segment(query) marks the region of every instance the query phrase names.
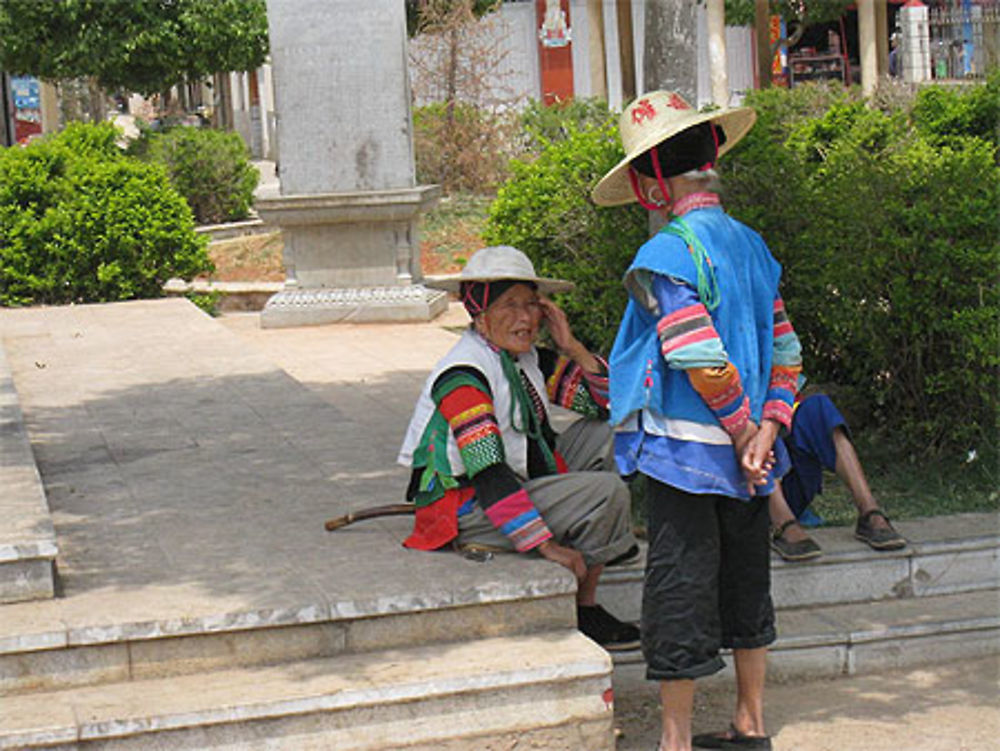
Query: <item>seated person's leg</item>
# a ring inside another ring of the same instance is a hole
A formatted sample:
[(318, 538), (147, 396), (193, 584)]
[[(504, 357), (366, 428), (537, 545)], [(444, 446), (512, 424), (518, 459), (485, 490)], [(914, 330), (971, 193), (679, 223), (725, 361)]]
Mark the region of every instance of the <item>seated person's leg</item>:
[[(787, 439), (793, 462), (793, 472), (802, 477), (810, 472), (802, 470), (808, 460), (819, 465), (812, 481), (817, 495), (821, 490), (822, 468), (836, 473), (848, 488), (859, 515), (855, 536), (877, 549), (896, 549), (905, 545), (905, 540), (895, 532), (873, 497), (860, 461), (850, 437), (849, 429), (844, 418), (830, 398), (824, 394), (815, 394), (804, 399), (796, 411), (791, 431)], [(794, 501), (789, 503), (798, 517), (809, 503), (796, 509)]]
[[(554, 541), (578, 551), (583, 555), (588, 571), (577, 592), (579, 629), (607, 649), (626, 649), (638, 647), (638, 629), (617, 619), (595, 603), (596, 588), (601, 571), (605, 564), (630, 552), (637, 544), (631, 530), (630, 497), (628, 488), (617, 474), (609, 472), (572, 472), (538, 478), (524, 482), (524, 488), (554, 537)], [(458, 517), (459, 530), (458, 543), (461, 547), (472, 543), (513, 550), (510, 539), (495, 529), (486, 515), (474, 501), (471, 508)]]
[[(792, 509), (790, 508), (782, 489), (785, 481), (776, 484), (768, 500), (768, 504), (771, 526), (770, 545), (784, 560), (791, 561), (807, 560), (818, 557), (822, 552), (820, 547), (800, 526)], [(797, 484), (790, 487), (796, 488)]]
[(556, 450), (563, 456), (570, 471), (615, 471), (613, 456), (613, 431), (607, 421), (590, 418), (579, 418), (557, 437)]
[(905, 547), (906, 541), (892, 526), (888, 518), (880, 508), (870, 489), (859, 458), (849, 437), (843, 429), (837, 428), (833, 434), (833, 441), (836, 447), (835, 472), (848, 487), (858, 511), (855, 536), (877, 550), (892, 550)]
[(596, 589), (604, 565), (629, 553), (638, 546), (632, 531), (629, 489), (615, 472), (571, 472), (567, 474), (536, 478), (525, 483), (525, 488), (554, 536), (554, 541), (582, 553), (588, 572), (577, 591), (577, 610), (578, 626), (582, 632), (607, 649), (630, 649), (639, 647), (639, 630), (634, 626), (621, 622), (596, 603)]

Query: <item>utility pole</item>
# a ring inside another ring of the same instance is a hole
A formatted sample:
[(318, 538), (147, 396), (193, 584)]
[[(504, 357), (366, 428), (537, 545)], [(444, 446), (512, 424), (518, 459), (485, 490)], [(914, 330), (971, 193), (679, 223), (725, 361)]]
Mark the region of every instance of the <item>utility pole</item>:
[(665, 89), (679, 92), (684, 99), (697, 106), (697, 4), (688, 0), (646, 0), (644, 55), (644, 91)]
[(878, 60), (876, 36), (875, 0), (859, 0), (857, 4), (858, 10), (858, 17), (861, 75), (862, 92), (865, 97), (870, 96), (876, 88), (878, 76)]
[(587, 16), (589, 47), (588, 54), (592, 95), (607, 102), (609, 97), (606, 72), (606, 50), (604, 33), (603, 6), (602, 0), (587, 0)]
[(8, 73), (0, 71), (0, 105), (0, 146), (7, 147), (14, 145), (15, 137), (13, 119), (14, 110)]
[(771, 68), (773, 56), (771, 52), (770, 37), (770, 10), (768, 0), (755, 0), (755, 29), (758, 78), (758, 87), (762, 89), (770, 87), (771, 83)]
[(632, 18), (632, 5), (631, 0), (616, 0), (617, 19), (619, 40), (619, 58), (621, 74), (622, 96), (623, 103), (627, 103), (634, 99), (637, 93), (634, 57), (634, 38)]

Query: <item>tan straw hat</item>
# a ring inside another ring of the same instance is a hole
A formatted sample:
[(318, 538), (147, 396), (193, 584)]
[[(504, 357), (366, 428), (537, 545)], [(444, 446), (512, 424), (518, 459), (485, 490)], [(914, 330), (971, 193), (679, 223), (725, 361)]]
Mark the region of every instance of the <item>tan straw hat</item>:
[(592, 198), (597, 205), (608, 206), (625, 204), (636, 200), (629, 178), (630, 163), (633, 159), (690, 127), (706, 122), (712, 122), (724, 130), (725, 142), (718, 146), (718, 156), (722, 156), (747, 134), (756, 119), (756, 112), (748, 107), (702, 112), (695, 110), (675, 91), (655, 91), (641, 95), (624, 110), (619, 121), (619, 133), (627, 156), (604, 176), (592, 191)]
[(530, 282), (536, 284), (539, 292), (545, 294), (569, 291), (574, 287), (574, 283), (564, 280), (540, 277), (536, 274), (532, 262), (522, 251), (510, 246), (501, 245), (482, 248), (470, 256), (462, 271), (458, 274), (426, 279), (424, 283), (429, 287), (458, 293), (461, 284), (465, 282), (481, 282), (505, 280)]

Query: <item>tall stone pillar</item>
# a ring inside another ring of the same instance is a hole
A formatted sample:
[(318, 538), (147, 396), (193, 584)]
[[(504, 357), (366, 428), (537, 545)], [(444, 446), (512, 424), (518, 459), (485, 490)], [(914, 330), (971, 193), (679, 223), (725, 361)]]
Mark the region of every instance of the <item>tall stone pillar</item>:
[(644, 92), (662, 89), (677, 91), (690, 103), (696, 103), (698, 98), (697, 53), (698, 32), (697, 19), (697, 4), (681, 0), (649, 0), (646, 5), (643, 87)]
[(932, 58), (930, 45), (929, 16), (928, 8), (922, 3), (908, 2), (900, 11), (900, 22), (902, 33), (902, 57), (901, 70), (905, 83), (917, 83), (931, 79), (931, 64)]
[(445, 294), (421, 286), (418, 216), (437, 202), (440, 187), (415, 185), (404, 3), (397, 0), (267, 0), (277, 129), (280, 195), (257, 202), (261, 218), (282, 228), (287, 277), (284, 289), (270, 299), (261, 314), (262, 327), (309, 325), (345, 321), (430, 320), (448, 305)]

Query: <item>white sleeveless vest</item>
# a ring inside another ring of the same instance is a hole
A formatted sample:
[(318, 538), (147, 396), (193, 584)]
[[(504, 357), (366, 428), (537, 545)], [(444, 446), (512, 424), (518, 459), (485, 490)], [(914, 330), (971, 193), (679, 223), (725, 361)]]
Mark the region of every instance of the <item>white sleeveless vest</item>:
[[(528, 476), (527, 440), (524, 434), (514, 429), (511, 420), (511, 390), (503, 370), (499, 353), (494, 351), (482, 337), (470, 328), (465, 331), (459, 341), (438, 363), (426, 381), (413, 413), (397, 462), (412, 468), (413, 455), (419, 445), (427, 425), (436, 410), (431, 394), (432, 385), (442, 373), (452, 367), (466, 365), (474, 368), (485, 375), (493, 396), (495, 415), (501, 432), (507, 463), (517, 475), (526, 480)], [(541, 399), (548, 419), (549, 403), (543, 375), (538, 365), (537, 352), (533, 347), (529, 352), (517, 357), (517, 363), (527, 376)], [(449, 432), (447, 450), (454, 477), (465, 474), (465, 468), (453, 433)]]

